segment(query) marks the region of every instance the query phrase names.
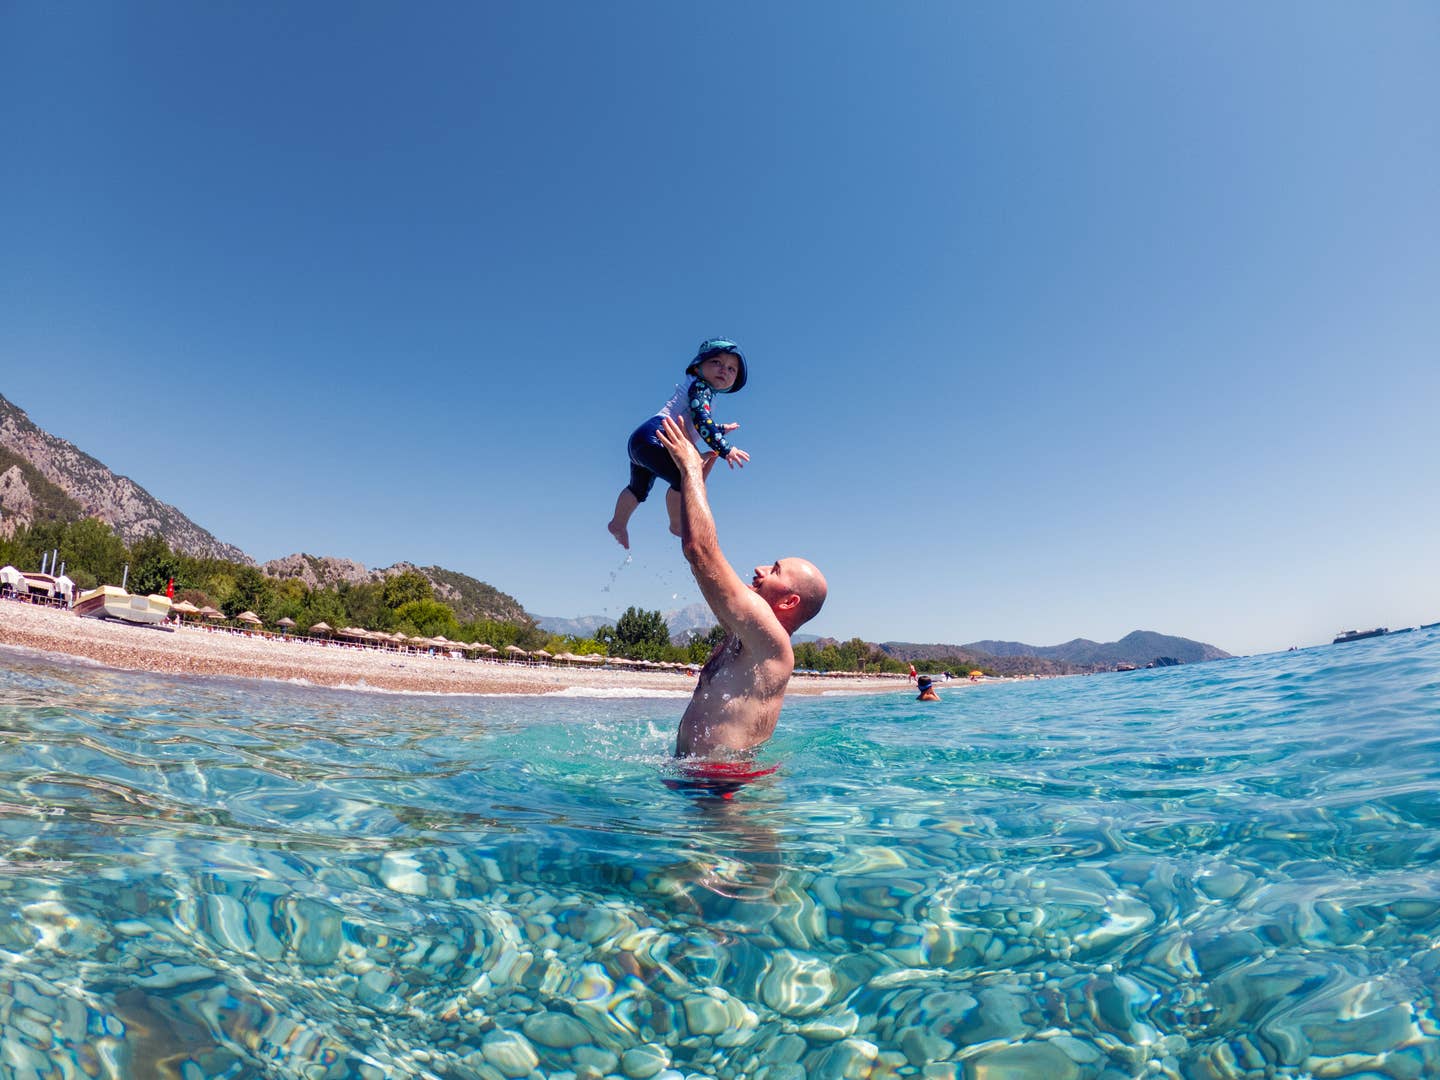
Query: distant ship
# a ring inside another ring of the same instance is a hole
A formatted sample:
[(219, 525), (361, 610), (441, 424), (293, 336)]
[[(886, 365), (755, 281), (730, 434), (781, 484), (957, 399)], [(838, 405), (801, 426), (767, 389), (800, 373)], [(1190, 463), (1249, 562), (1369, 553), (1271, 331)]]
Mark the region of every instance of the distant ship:
[(1334, 638), (1332, 644), (1359, 640), (1387, 634), (1388, 628), (1381, 627), (1363, 631), (1355, 630), (1344, 631)]

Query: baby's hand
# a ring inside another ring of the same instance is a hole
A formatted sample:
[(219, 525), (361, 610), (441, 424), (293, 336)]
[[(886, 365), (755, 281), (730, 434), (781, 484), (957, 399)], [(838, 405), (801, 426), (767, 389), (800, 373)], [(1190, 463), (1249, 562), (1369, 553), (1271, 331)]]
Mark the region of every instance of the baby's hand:
[(740, 425), (738, 422), (719, 425), (721, 431), (727, 433), (738, 429)]
[(736, 447), (732, 447), (731, 451), (724, 459), (731, 468), (743, 467), (750, 459), (748, 453)]

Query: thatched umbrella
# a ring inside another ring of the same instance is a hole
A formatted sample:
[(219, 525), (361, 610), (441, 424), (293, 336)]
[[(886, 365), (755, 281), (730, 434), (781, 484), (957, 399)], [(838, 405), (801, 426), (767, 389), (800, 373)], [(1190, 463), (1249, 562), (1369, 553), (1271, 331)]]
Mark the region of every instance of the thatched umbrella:
[(236, 621), (243, 622), (250, 625), (260, 625), (262, 622), (261, 618), (253, 612), (247, 610), (243, 612), (235, 617)]
[(324, 634), (328, 635), (334, 633), (333, 628), (323, 621), (312, 624), (309, 628), (308, 634)]
[(506, 646), (504, 651), (513, 658), (528, 657), (529, 653), (517, 646), (512, 644)]
[(530, 654), (532, 659), (547, 660), (552, 659), (552, 654), (542, 648), (534, 651)]
[(297, 622), (289, 617), (283, 617), (276, 623), (282, 630), (282, 634), (295, 627)]
[(179, 613), (182, 617), (187, 616), (200, 614), (201, 610), (187, 601), (182, 601), (174, 604), (172, 608), (174, 612)]
[(199, 613), (207, 619), (219, 621), (225, 619), (224, 614), (220, 611), (212, 606), (207, 606), (201, 609)]

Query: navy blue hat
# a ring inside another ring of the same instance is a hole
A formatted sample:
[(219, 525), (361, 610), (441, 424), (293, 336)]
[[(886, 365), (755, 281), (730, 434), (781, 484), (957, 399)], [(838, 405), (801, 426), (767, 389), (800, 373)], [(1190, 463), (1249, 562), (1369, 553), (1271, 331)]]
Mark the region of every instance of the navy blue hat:
[(923, 691), (930, 688), (933, 684), (933, 681), (931, 677), (927, 675), (920, 675), (917, 680), (917, 688)]
[(747, 380), (747, 362), (738, 344), (730, 340), (722, 338), (715, 338), (702, 341), (695, 357), (686, 369), (687, 374), (698, 375), (698, 367), (704, 361), (718, 354), (725, 353), (732, 353), (738, 358), (738, 369), (734, 384), (724, 392), (735, 393), (743, 388)]

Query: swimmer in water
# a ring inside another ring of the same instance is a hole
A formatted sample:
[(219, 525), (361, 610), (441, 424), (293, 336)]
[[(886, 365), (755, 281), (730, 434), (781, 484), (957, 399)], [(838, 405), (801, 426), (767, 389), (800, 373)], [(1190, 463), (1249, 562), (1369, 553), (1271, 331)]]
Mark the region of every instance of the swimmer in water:
[(682, 549), (702, 594), (726, 635), (702, 668), (694, 694), (680, 722), (675, 749), (676, 758), (723, 762), (744, 761), (773, 734), (794, 663), (791, 635), (821, 610), (828, 589), (821, 571), (804, 559), (789, 557), (756, 568), (748, 585), (734, 572), (721, 551), (704, 484), (704, 462), (681, 424), (666, 416), (657, 436), (672, 458), (680, 477)]
[(941, 700), (930, 676), (926, 675), (922, 675), (918, 677), (917, 687), (920, 691), (916, 699), (919, 701), (937, 701)]

